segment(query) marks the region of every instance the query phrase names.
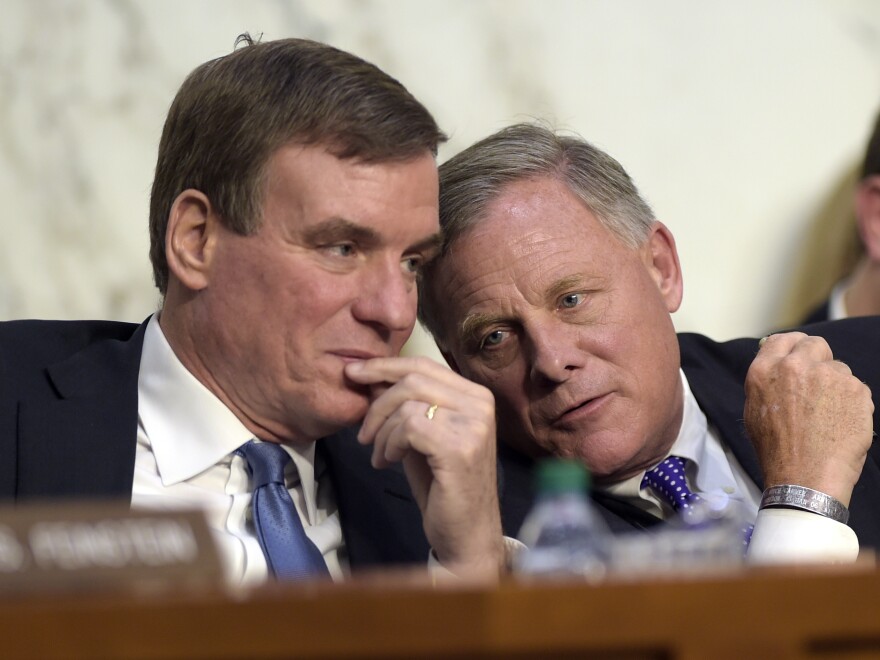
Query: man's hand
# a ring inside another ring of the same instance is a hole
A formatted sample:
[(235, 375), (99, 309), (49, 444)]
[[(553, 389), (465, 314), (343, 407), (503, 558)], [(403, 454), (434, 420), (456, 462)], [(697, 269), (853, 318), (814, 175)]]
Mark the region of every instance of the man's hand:
[(783, 484), (795, 484), (812, 488), (832, 496), (848, 507), (853, 488), (861, 473), (873, 436), (873, 404), (869, 388), (853, 376), (848, 366), (833, 359), (832, 352), (824, 339), (799, 333), (787, 333), (767, 336), (749, 370), (746, 380), (745, 426), (758, 454), (767, 487)]
[[(393, 462), (401, 461), (422, 515), (427, 538), (440, 562), (448, 569), (460, 575), (483, 574), (497, 576), (504, 562), (504, 556), (496, 478), (496, 440), (494, 398), (488, 389), (467, 380), (429, 358), (379, 358), (346, 365), (346, 375), (355, 382), (373, 386), (373, 399), (358, 436), (359, 442), (373, 444), (372, 464), (379, 469)], [(436, 407), (431, 420), (426, 413), (434, 403)]]

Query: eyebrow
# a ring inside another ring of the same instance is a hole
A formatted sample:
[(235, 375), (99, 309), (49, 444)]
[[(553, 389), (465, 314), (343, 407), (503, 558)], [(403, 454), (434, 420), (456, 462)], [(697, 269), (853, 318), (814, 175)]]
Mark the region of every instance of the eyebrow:
[[(379, 233), (375, 230), (350, 221), (343, 218), (333, 218), (314, 226), (305, 229), (303, 233), (303, 239), (308, 243), (315, 245), (337, 241), (348, 240), (354, 241), (366, 247), (371, 247), (381, 244), (382, 239)], [(439, 250), (442, 239), (442, 233), (438, 232), (407, 248), (406, 252), (415, 251), (425, 253), (428, 259), (433, 258)]]
[(341, 218), (333, 218), (317, 225), (306, 228), (303, 233), (304, 240), (309, 243), (316, 244), (341, 240), (354, 240), (360, 243), (371, 245), (379, 242), (379, 236), (374, 230)]
[(476, 339), (481, 329), (504, 320), (503, 316), (480, 313), (475, 313), (466, 317), (460, 326), (460, 336), (466, 341)]
[[(476, 339), (481, 329), (497, 323), (503, 323), (507, 321), (507, 317), (495, 314), (475, 313), (466, 317), (460, 325), (460, 335), (465, 341)], [(577, 273), (559, 279), (551, 284), (546, 293), (546, 300), (555, 301), (560, 296), (573, 290), (584, 286), (584, 275)]]
[(585, 278), (581, 273), (576, 273), (571, 275), (561, 278), (553, 283), (547, 290), (547, 299), (554, 301), (562, 295), (569, 292), (573, 289), (583, 288), (584, 284)]
[(432, 260), (438, 256), (441, 248), (443, 237), (441, 232), (437, 232), (412, 246), (408, 251), (416, 251), (421, 253), (424, 255), (426, 262)]

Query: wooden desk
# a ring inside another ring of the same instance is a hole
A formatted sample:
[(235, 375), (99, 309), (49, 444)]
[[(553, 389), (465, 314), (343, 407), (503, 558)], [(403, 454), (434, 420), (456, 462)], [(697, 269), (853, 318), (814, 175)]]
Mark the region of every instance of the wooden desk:
[(34, 597), (0, 600), (0, 637), (5, 648), (2, 658), (441, 658), (610, 658), (717, 659), (857, 658), (880, 657), (880, 573), (873, 566), (807, 570), (768, 570), (681, 580), (617, 581), (599, 585), (520, 584), (510, 580), (495, 588), (461, 585), (432, 587), (423, 576), (371, 575), (343, 584), (272, 585), (239, 596), (222, 592)]

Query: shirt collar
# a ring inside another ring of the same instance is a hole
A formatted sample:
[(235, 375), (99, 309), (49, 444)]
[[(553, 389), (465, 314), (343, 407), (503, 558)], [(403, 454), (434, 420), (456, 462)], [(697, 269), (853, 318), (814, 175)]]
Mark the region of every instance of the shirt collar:
[(829, 320), (838, 320), (848, 318), (844, 295), (849, 284), (849, 280), (842, 280), (835, 285), (830, 295), (828, 305), (828, 314)]
[(697, 402), (690, 388), (684, 372), (680, 369), (683, 391), (683, 413), (682, 424), (677, 438), (670, 450), (668, 455), (676, 455), (694, 462), (698, 466), (704, 464), (706, 460), (707, 419)]
[[(699, 464), (705, 445), (707, 426), (706, 418), (692, 393), (684, 371), (679, 369), (683, 393), (683, 409), (682, 422), (676, 439), (667, 455), (677, 455), (695, 461)], [(624, 481), (599, 488), (619, 498), (639, 498), (643, 497), (641, 485), (646, 471), (642, 471)]]
[[(215, 465), (254, 436), (217, 396), (211, 392), (187, 370), (174, 353), (160, 327), (158, 313), (149, 320), (145, 333), (138, 383), (138, 408), (141, 423), (151, 444), (162, 483), (167, 486), (187, 480)], [(301, 447), (284, 446), (296, 466), (309, 509), (313, 509), (315, 485), (314, 466), (315, 444), (313, 442)]]
[[(722, 446), (709, 427), (705, 416), (691, 390), (685, 373), (680, 368), (680, 373), (683, 391), (683, 410), (682, 423), (676, 439), (667, 455), (675, 455), (691, 460), (694, 466), (694, 480), (692, 484), (696, 492), (712, 492), (721, 487), (732, 488), (736, 482)], [(626, 480), (601, 489), (617, 497), (644, 500), (652, 503), (655, 499), (650, 489), (642, 490), (641, 486), (645, 470)]]

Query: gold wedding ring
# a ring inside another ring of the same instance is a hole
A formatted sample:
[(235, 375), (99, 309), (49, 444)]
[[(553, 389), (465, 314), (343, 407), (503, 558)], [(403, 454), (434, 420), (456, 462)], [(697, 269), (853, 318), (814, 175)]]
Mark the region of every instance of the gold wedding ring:
[(429, 420), (433, 420), (435, 414), (438, 408), (438, 404), (435, 403), (430, 405), (425, 414), (426, 418)]

